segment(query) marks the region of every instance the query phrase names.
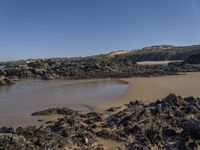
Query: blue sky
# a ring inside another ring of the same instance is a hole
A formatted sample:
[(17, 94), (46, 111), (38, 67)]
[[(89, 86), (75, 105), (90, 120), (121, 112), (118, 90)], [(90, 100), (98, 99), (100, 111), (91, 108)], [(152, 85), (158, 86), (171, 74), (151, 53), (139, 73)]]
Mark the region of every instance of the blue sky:
[(8, 60), (26, 58), (62, 57), (79, 56), (83, 56), (108, 52), (112, 50), (141, 48), (147, 46), (159, 44), (185, 45), (200, 44), (200, 0), (113, 0), (0, 0), (0, 60)]

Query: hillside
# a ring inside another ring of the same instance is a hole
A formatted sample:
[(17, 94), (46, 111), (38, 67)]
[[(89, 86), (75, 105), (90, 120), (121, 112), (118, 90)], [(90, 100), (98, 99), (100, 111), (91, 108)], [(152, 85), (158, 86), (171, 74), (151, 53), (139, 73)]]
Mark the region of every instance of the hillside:
[(147, 47), (140, 49), (130, 51), (129, 53), (124, 55), (125, 56), (130, 58), (134, 61), (138, 62), (139, 61), (157, 61), (174, 60), (184, 60), (188, 58), (190, 56), (194, 54), (200, 53), (200, 45), (184, 46), (177, 46), (179, 47), (168, 45), (158, 45), (160, 46), (155, 46)]
[[(68, 60), (66, 61), (85, 59), (108, 59), (116, 57), (117, 58), (124, 59), (128, 59), (128, 60), (133, 62), (148, 61), (156, 61), (175, 60), (186, 60), (189, 56), (200, 53), (200, 45), (184, 46), (161, 45), (160, 45), (156, 45), (156, 46), (145, 47), (141, 49), (135, 49), (130, 51), (126, 50), (117, 50), (106, 54), (102, 54), (84, 57), (73, 57), (69, 58), (65, 57), (61, 58), (49, 58), (54, 61), (58, 61), (62, 62)], [(42, 60), (40, 59), (29, 59), (27, 60), (10, 61), (6, 62), (7, 61), (1, 62), (0, 60), (0, 65), (26, 65), (27, 61), (28, 62), (39, 60)]]

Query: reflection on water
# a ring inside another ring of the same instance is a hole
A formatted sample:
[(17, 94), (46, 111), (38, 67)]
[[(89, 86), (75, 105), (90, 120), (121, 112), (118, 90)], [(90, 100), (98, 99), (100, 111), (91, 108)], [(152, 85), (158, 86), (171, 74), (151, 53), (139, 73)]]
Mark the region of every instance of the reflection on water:
[(29, 80), (19, 82), (13, 86), (9, 86), (1, 87), (0, 90), (0, 126), (7, 125), (11, 125), (15, 124), (20, 125), (23, 121), (27, 124), (32, 121), (33, 117), (30, 116), (31, 113), (39, 110), (43, 110), (52, 107), (68, 107), (77, 108), (86, 111), (86, 107), (83, 108), (84, 104), (88, 106), (93, 107), (100, 104), (114, 99), (118, 97), (128, 88), (128, 84), (122, 83), (118, 81), (114, 80), (110, 80), (91, 82), (77, 83), (73, 83), (73, 84), (68, 81), (64, 81), (60, 80), (56, 81), (51, 81)]

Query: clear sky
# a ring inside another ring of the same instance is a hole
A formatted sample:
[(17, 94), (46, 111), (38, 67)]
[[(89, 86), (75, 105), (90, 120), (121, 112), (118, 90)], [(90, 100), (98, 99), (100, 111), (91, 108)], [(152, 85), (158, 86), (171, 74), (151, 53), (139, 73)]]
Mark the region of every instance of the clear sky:
[(159, 44), (185, 45), (200, 44), (200, 0), (0, 0), (0, 60), (6, 60), (26, 58), (53, 57), (59, 57), (82, 56), (108, 52), (112, 50), (141, 48), (147, 46)]

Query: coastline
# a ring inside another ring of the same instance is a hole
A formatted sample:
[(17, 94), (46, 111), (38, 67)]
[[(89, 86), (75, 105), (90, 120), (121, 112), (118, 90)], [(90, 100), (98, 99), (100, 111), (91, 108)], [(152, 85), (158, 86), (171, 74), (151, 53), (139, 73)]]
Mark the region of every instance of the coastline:
[(128, 103), (132, 100), (142, 100), (143, 103), (147, 104), (151, 102), (153, 102), (158, 99), (162, 99), (167, 95), (170, 93), (175, 93), (178, 95), (184, 96), (185, 97), (189, 96), (200, 97), (200, 89), (199, 91), (200, 83), (200, 73), (198, 72), (188, 72), (184, 75), (172, 75), (156, 77), (142, 77), (124, 78), (118, 79), (125, 82), (126, 82), (130, 84), (128, 90), (127, 88), (126, 92), (116, 99), (107, 103), (102, 104), (98, 106), (97, 105), (96, 111), (99, 112), (105, 112), (104, 110), (108, 109), (108, 108), (121, 106), (124, 104)]
[[(106, 100), (109, 102), (104, 102), (99, 104), (95, 106), (91, 106), (87, 104), (83, 104), (81, 103), (77, 105), (71, 105), (71, 109), (80, 111), (84, 113), (91, 112), (95, 112), (103, 114), (105, 117), (111, 113), (107, 111), (106, 110), (112, 107), (119, 107), (119, 105), (122, 109), (124, 105), (128, 103), (132, 100), (142, 100), (143, 103), (148, 104), (148, 103), (156, 101), (158, 99), (163, 99), (167, 95), (170, 93), (175, 93), (178, 95), (184, 96), (185, 97), (189, 96), (200, 97), (200, 90), (198, 90), (200, 86), (200, 72), (189, 72), (184, 75), (171, 75), (155, 77), (144, 77), (122, 78), (117, 78), (95, 79), (72, 80), (68, 80), (64, 81), (61, 85), (82, 84), (86, 83), (106, 81), (111, 80), (115, 80), (119, 82), (121, 82), (125, 84), (129, 84), (128, 88), (127, 88), (123, 94), (116, 98)], [(26, 126), (30, 124), (28, 123), (34, 124), (38, 126), (50, 120), (54, 121), (58, 119), (59, 117), (60, 116), (56, 116), (52, 115), (54, 116), (45, 116), (35, 117), (29, 116), (32, 118), (33, 122), (27, 122), (22, 124), (21, 126)], [(13, 126), (18, 126), (18, 124), (13, 124)], [(52, 82), (51, 81), (47, 80), (49, 81), (42, 81), (45, 82)], [(70, 103), (66, 103), (67, 106)], [(42, 121), (37, 121), (39, 120), (44, 120)], [(60, 82), (62, 81), (57, 80)], [(52, 81), (55, 82), (55, 80)], [(57, 86), (56, 83), (55, 86)], [(48, 107), (51, 108), (53, 107)]]
[[(130, 85), (122, 95), (108, 103), (103, 103), (94, 108), (88, 105), (80, 105), (80, 111), (85, 108), (89, 110), (89, 113), (81, 113), (76, 111), (72, 108), (53, 108), (54, 111), (45, 110), (38, 113), (38, 116), (34, 117), (36, 121), (31, 126), (15, 128), (15, 125), (10, 128), (4, 127), (1, 128), (2, 132), (1, 135), (3, 140), (10, 140), (8, 136), (10, 135), (19, 141), (23, 141), (24, 142), (13, 143), (14, 147), (19, 146), (25, 146), (25, 143), (29, 142), (28, 145), (32, 144), (34, 147), (38, 144), (33, 142), (37, 138), (41, 138), (45, 145), (53, 144), (56, 148), (60, 146), (58, 141), (63, 140), (65, 144), (63, 145), (64, 149), (68, 149), (77, 148), (77, 143), (79, 147), (86, 147), (91, 149), (104, 147), (106, 148), (115, 149), (119, 148), (126, 149), (137, 146), (146, 147), (158, 149), (167, 145), (154, 144), (157, 142), (150, 144), (152, 138), (146, 135), (146, 131), (157, 131), (161, 137), (171, 137), (166, 133), (172, 131), (179, 136), (189, 133), (189, 137), (194, 137), (199, 129), (196, 130), (195, 133), (191, 132), (194, 128), (188, 128), (183, 125), (185, 124), (189, 124), (189, 126), (193, 125), (195, 129), (197, 128), (196, 122), (193, 123), (193, 120), (188, 119), (190, 116), (186, 112), (184, 117), (186, 118), (182, 124), (181, 133), (174, 127), (166, 132), (162, 132), (165, 128), (166, 123), (170, 127), (170, 123), (174, 123), (172, 120), (163, 118), (164, 114), (166, 115), (167, 110), (174, 114), (176, 111), (180, 112), (187, 109), (189, 105), (196, 106), (192, 103), (199, 100), (192, 97), (187, 99), (168, 93), (175, 93), (178, 95), (199, 97), (200, 93), (199, 89), (200, 83), (200, 72), (195, 73), (188, 73), (184, 75), (177, 75), (154, 77), (117, 78), (99, 79), (75, 80), (67, 80), (67, 82), (63, 82), (62, 85), (67, 85), (94, 82), (109, 80), (115, 80)], [(113, 111), (105, 111), (109, 108), (115, 107), (118, 106), (122, 106), (120, 108)], [(157, 127), (155, 123), (159, 123), (160, 130), (152, 128), (152, 124)], [(195, 122), (199, 112), (192, 112)], [(178, 117), (173, 117), (176, 123), (183, 121)], [(176, 106), (176, 101), (173, 99), (179, 99), (177, 107), (172, 109), (171, 105)], [(169, 103), (170, 105), (164, 109), (158, 110), (159, 106), (167, 106)], [(129, 125), (127, 125), (121, 122), (115, 122), (115, 120), (122, 120)], [(159, 98), (159, 99), (166, 98), (158, 103), (154, 101)], [(141, 134), (132, 130), (129, 129), (135, 129), (140, 130)], [(145, 137), (147, 141), (146, 146), (142, 141)], [(183, 139), (178, 139), (174, 142), (183, 142)], [(151, 105), (143, 105), (152, 102)], [(34, 133), (30, 137), (28, 133)], [(51, 138), (51, 144), (47, 139)], [(195, 143), (198, 140), (192, 139)], [(42, 115), (43, 111), (47, 115)], [(107, 119), (112, 118), (111, 122)], [(136, 143), (131, 142), (135, 139)], [(129, 103), (132, 100), (136, 102)], [(185, 141), (186, 144), (191, 141)], [(158, 138), (156, 141), (161, 142)], [(168, 143), (167, 143), (169, 147), (172, 146)], [(142, 100), (141, 102), (134, 100)], [(183, 147), (187, 147), (187, 145), (183, 145)], [(194, 147), (198, 147), (198, 145), (194, 145)], [(11, 144), (7, 146), (12, 146), (12, 142)], [(150, 121), (147, 117), (151, 118)], [(147, 110), (151, 110), (151, 113)], [(67, 136), (64, 139), (63, 136)], [(34, 127), (33, 125), (37, 123)]]

